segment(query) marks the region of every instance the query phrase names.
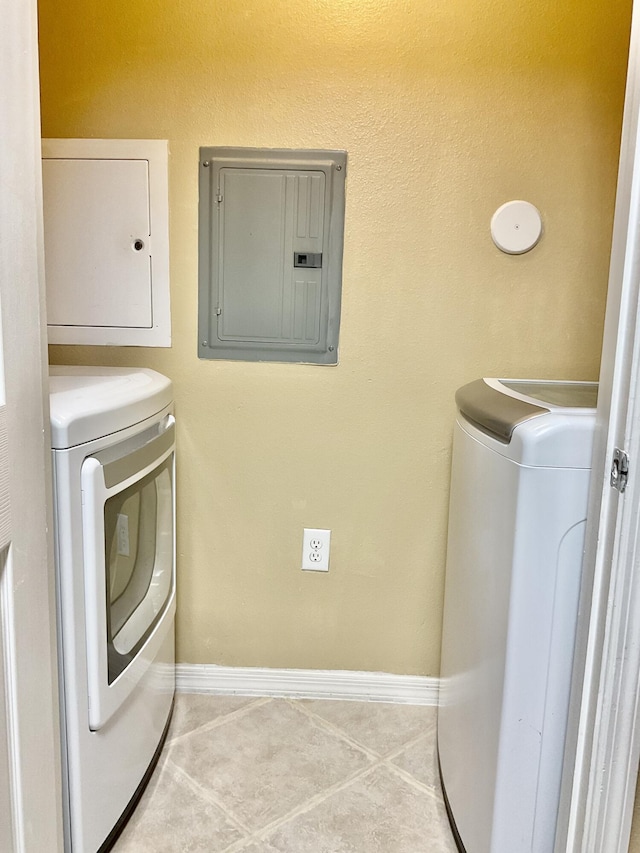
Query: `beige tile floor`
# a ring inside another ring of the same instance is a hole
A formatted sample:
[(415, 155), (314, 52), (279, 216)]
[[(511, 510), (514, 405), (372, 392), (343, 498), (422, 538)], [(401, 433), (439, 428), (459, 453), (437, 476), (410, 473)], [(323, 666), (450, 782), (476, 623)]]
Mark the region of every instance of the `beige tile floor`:
[(435, 708), (345, 701), (272, 699), (179, 694), (165, 747), (146, 792), (113, 849), (117, 853), (295, 853), (455, 853), (438, 780), (435, 753)]

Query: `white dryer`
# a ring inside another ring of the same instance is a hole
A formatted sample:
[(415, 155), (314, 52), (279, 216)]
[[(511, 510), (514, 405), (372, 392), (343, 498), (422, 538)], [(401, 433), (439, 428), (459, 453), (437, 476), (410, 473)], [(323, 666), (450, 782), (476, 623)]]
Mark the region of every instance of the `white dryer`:
[(575, 640), (598, 384), (484, 379), (466, 385), (455, 394), (459, 412), (454, 435), (438, 725), (438, 748), (442, 781), (458, 846), (467, 853), (550, 853), (554, 847)]
[(55, 501), (56, 548), (66, 850), (75, 853), (96, 853), (110, 847), (143, 790), (159, 754), (170, 719), (175, 689), (174, 623), (175, 605), (175, 432), (171, 381), (154, 371), (136, 368), (50, 367), (50, 402)]

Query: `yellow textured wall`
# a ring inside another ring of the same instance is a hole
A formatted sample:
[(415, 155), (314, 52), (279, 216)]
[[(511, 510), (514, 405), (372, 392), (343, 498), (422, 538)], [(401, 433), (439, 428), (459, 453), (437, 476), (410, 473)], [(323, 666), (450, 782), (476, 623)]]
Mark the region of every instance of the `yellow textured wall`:
[(637, 786), (633, 815), (629, 848), (629, 853), (640, 853), (640, 791)]
[[(43, 136), (169, 138), (173, 349), (53, 348), (53, 361), (150, 365), (174, 379), (179, 427), (179, 567), (178, 656), (181, 661), (245, 665), (363, 669), (426, 674), (438, 673), (453, 401), (455, 387), (483, 375), (594, 379), (598, 371), (630, 17), (631, 0), (564, 2), (553, 0), (227, 0), (215, 2), (40, 0)], [(197, 164), (200, 145), (341, 148), (349, 150), (340, 363), (336, 368), (205, 361), (196, 358), (197, 282)], [(538, 248), (523, 257), (505, 256), (489, 240), (489, 219), (501, 202), (524, 197), (541, 208), (546, 232)], [(330, 574), (300, 572), (302, 527), (333, 529)]]

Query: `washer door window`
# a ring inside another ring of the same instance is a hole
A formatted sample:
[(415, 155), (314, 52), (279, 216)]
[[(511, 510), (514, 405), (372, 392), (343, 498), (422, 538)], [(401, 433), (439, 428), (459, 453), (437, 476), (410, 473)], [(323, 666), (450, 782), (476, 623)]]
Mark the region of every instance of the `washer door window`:
[(94, 731), (101, 728), (126, 699), (149, 667), (164, 636), (161, 623), (174, 616), (175, 604), (174, 536), (175, 526), (174, 474), (175, 427), (173, 416), (167, 416), (163, 421), (85, 459), (82, 467), (84, 568), (89, 727)]

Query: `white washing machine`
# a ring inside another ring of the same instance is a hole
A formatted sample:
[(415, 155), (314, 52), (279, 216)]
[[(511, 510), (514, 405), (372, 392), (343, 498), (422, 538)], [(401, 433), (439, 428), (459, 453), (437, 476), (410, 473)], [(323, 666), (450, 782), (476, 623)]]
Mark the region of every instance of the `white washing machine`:
[(442, 781), (458, 846), (467, 853), (552, 853), (555, 837), (577, 617), (598, 384), (483, 379), (462, 387), (455, 396), (460, 413), (455, 424), (438, 719), (438, 748)]
[(159, 754), (169, 722), (175, 688), (174, 625), (175, 603), (175, 432), (171, 381), (152, 370), (86, 367), (50, 367), (50, 400), (55, 502), (56, 548), (65, 818), (65, 849), (74, 853), (92, 853), (109, 849), (144, 787)]

